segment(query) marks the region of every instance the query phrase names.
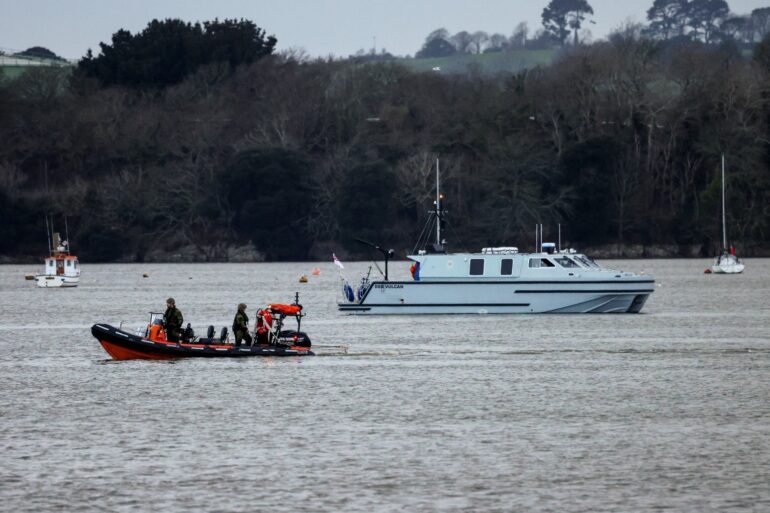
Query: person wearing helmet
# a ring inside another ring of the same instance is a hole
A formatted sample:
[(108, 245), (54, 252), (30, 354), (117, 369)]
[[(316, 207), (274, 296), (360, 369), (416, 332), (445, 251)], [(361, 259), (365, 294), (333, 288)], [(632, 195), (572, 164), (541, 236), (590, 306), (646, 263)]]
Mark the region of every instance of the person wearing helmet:
[(246, 312), (247, 304), (242, 303), (237, 306), (237, 312), (235, 315), (232, 328), (235, 338), (235, 345), (239, 347), (244, 340), (247, 346), (252, 346), (252, 338), (249, 332), (248, 326), (249, 320)]
[(180, 332), (183, 322), (183, 316), (180, 310), (176, 307), (174, 298), (168, 298), (166, 302), (167, 308), (163, 317), (166, 330), (166, 336), (169, 341), (175, 342), (179, 342), (180, 336)]

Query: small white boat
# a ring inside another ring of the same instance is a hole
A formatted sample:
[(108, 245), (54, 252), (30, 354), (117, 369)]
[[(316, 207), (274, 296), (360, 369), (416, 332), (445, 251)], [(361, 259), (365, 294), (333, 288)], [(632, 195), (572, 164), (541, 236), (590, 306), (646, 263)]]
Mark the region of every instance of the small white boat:
[(721, 190), (722, 206), (722, 253), (716, 257), (714, 262), (711, 267), (711, 272), (718, 274), (735, 274), (743, 272), (745, 266), (737, 257), (734, 253), (734, 249), (731, 245), (728, 249), (726, 229), (725, 186), (725, 162), (724, 155), (722, 155), (722, 186)]
[(725, 251), (724, 253), (716, 257), (715, 261), (711, 268), (712, 273), (723, 274), (734, 274), (743, 272), (745, 266), (735, 255)]
[(52, 223), (50, 229), (46, 220), (48, 234), (49, 252), (49, 256), (45, 258), (45, 265), (44, 272), (35, 276), (35, 280), (38, 287), (44, 288), (65, 287), (74, 287), (78, 285), (81, 270), (77, 256), (71, 254), (67, 240), (62, 240), (58, 232), (52, 232)]

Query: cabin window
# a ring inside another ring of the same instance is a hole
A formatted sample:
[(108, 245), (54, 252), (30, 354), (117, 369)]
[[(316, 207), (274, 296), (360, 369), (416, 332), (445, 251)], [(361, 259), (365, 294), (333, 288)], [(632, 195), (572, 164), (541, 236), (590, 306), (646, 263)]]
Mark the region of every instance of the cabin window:
[(484, 259), (470, 259), (470, 275), (483, 275), (484, 271)]
[(503, 275), (512, 275), (513, 260), (511, 259), (502, 259), (501, 264), (501, 269), (500, 274)]
[(547, 259), (541, 258), (530, 258), (529, 263), (529, 268), (551, 268), (556, 267), (554, 263)]
[(600, 266), (599, 265), (595, 263), (592, 259), (584, 255), (578, 255), (574, 257), (576, 260), (584, 265), (589, 268), (597, 268)]
[(579, 268), (580, 266), (568, 257), (565, 256), (556, 258), (555, 259), (556, 262), (563, 267), (568, 268)]
[(67, 267), (71, 267), (71, 261), (66, 261), (66, 265)]
[(54, 264), (53, 260), (49, 260), (48, 262), (48, 266), (53, 268)]

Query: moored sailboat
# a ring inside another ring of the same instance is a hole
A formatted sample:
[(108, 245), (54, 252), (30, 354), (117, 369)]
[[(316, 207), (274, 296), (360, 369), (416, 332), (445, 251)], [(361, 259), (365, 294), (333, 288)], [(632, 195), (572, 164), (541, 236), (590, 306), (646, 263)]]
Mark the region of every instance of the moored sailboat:
[(735, 274), (743, 272), (745, 266), (738, 258), (735, 254), (734, 247), (728, 245), (727, 241), (726, 222), (725, 180), (725, 158), (722, 154), (721, 179), (721, 199), (722, 221), (722, 246), (721, 253), (716, 257), (711, 267), (711, 272), (718, 274)]

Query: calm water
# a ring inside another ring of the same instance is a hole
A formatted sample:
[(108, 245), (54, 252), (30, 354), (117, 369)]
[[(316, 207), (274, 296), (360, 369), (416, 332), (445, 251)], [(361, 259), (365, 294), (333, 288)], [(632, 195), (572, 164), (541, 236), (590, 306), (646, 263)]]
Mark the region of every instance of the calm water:
[[(317, 264), (84, 265), (80, 287), (67, 290), (40, 290), (23, 278), (37, 266), (0, 266), (0, 511), (642, 511), (770, 511), (770, 260), (749, 259), (743, 276), (703, 275), (707, 260), (656, 260), (609, 262), (620, 269), (653, 273), (659, 285), (641, 315), (574, 316), (570, 315), (512, 316), (344, 317), (335, 312), (338, 275), (330, 263), (306, 285), (296, 280)], [(88, 331), (94, 322), (140, 326), (149, 310), (163, 310), (165, 297), (172, 296), (199, 334), (209, 324), (230, 326), (237, 302), (246, 301), (253, 318), (254, 307), (269, 302), (290, 302), (297, 290), (308, 314), (303, 324), (316, 345), (349, 345), (348, 353), (329, 347), (317, 358), (113, 363)], [(368, 265), (360, 262), (345, 269), (352, 282)], [(395, 263), (395, 277), (407, 278), (407, 264)]]

